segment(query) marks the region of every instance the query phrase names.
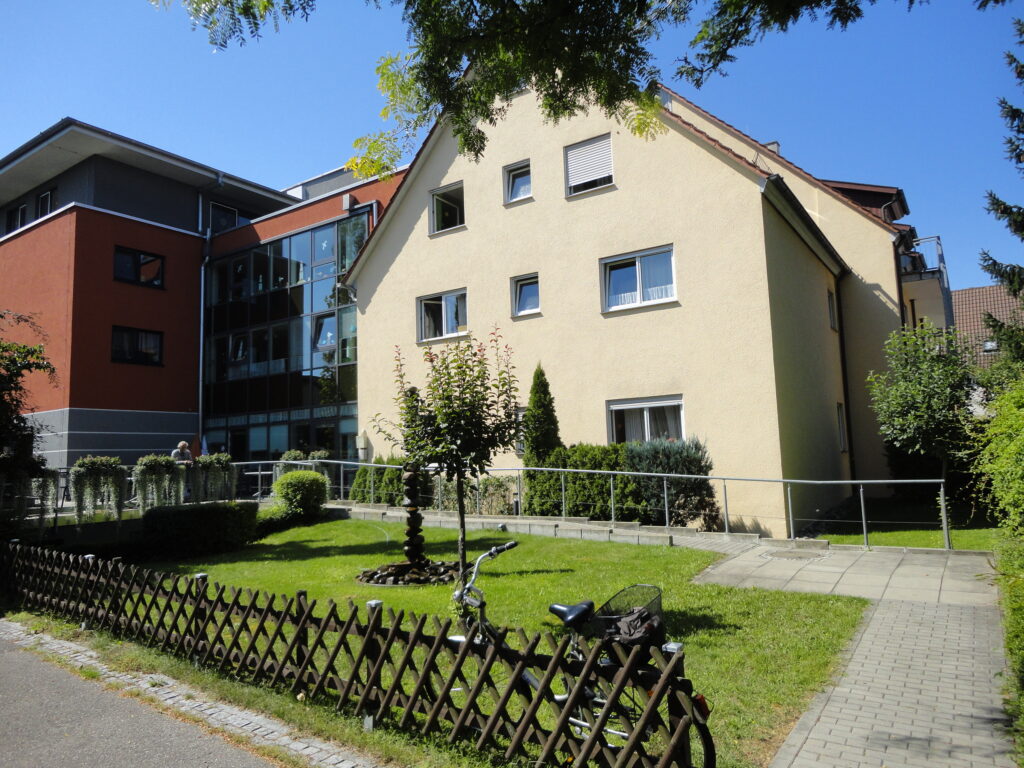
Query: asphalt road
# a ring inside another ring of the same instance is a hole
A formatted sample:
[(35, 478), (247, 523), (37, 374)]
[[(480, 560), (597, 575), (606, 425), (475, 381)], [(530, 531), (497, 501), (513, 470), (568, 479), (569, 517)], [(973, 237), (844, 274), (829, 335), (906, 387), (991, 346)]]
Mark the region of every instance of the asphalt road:
[(173, 719), (134, 699), (126, 697), (47, 662), (5, 640), (0, 639), (0, 747), (5, 768), (169, 768), (180, 765), (190, 768), (266, 768), (272, 764), (192, 724)]

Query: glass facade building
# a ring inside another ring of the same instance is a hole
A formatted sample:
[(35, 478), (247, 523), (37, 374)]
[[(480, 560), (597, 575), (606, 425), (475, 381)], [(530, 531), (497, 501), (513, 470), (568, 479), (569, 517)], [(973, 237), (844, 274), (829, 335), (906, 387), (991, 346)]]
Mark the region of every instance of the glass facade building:
[(227, 451), (237, 460), (277, 459), (287, 449), (328, 450), (334, 459), (356, 459), (357, 375), (356, 308), (346, 288), (339, 284), (339, 277), (350, 267), (367, 236), (372, 208), (355, 208), (348, 216), (218, 258), (209, 265), (206, 277), (203, 381), (204, 413), (203, 429), (210, 452)]

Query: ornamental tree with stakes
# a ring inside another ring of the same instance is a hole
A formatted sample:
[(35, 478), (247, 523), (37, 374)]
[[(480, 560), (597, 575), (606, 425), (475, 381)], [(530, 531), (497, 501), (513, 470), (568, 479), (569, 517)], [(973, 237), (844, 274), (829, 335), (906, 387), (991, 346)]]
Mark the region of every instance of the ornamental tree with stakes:
[(412, 384), (400, 349), (396, 349), (395, 379), (398, 419), (395, 423), (378, 415), (374, 420), (376, 430), (406, 456), (406, 466), (433, 472), (455, 482), (459, 524), (458, 565), (460, 582), (466, 576), (465, 525), (465, 480), (485, 474), (495, 454), (513, 449), (518, 436), (517, 405), (518, 386), (509, 349), (496, 328), (483, 343), (471, 337), (424, 349), (423, 358), (427, 368), (426, 380), (421, 390)]

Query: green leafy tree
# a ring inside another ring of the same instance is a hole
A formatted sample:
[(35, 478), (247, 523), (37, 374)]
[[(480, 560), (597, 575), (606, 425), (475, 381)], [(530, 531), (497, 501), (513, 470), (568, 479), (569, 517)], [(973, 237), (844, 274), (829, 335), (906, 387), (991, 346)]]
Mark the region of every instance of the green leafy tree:
[(425, 385), (421, 390), (411, 384), (400, 350), (396, 350), (395, 380), (397, 391), (395, 400), (399, 414), (397, 424), (377, 416), (374, 421), (377, 431), (404, 453), (408, 467), (429, 468), (455, 482), (459, 524), (458, 551), (461, 577), (466, 574), (465, 531), (465, 512), (466, 478), (484, 475), (495, 454), (512, 449), (519, 435), (517, 415), (517, 384), (509, 348), (495, 329), (485, 344), (470, 338), (424, 350), (423, 357), (428, 368)]
[[(1001, 363), (1017, 366), (1024, 363), (1024, 323), (1019, 316), (1008, 321), (1001, 320), (986, 312), (985, 323), (998, 345)], [(1024, 111), (1004, 98), (999, 101), (1000, 113), (1010, 133), (1005, 139), (1007, 157), (1024, 176)], [(1024, 302), (1024, 267), (1016, 264), (1002, 263), (993, 258), (986, 250), (980, 256), (980, 267), (1018, 301)], [(992, 191), (987, 192), (987, 210), (1007, 228), (1017, 239), (1024, 240), (1024, 207), (1007, 202)], [(1019, 84), (1024, 85), (1024, 63), (1009, 50), (1005, 55), (1007, 63)], [(1015, 18), (1014, 27), (1018, 45), (1024, 45), (1024, 21)]]
[(916, 327), (900, 329), (891, 333), (884, 345), (887, 368), (884, 372), (871, 372), (868, 377), (871, 405), (877, 416), (882, 437), (887, 443), (912, 454), (932, 456), (942, 461), (943, 478), (947, 473), (949, 461), (966, 446), (969, 421), (969, 405), (972, 383), (966, 352), (955, 330), (941, 330), (926, 321)]
[[(695, 55), (681, 55), (675, 75), (699, 86), (734, 59), (736, 51), (775, 31), (784, 31), (804, 17), (825, 19), (828, 27), (842, 29), (863, 17), (864, 7), (875, 0), (720, 0), (698, 10), (697, 0), (623, 2), (619, 0), (475, 0), (402, 0), (412, 54), (385, 56), (377, 69), (386, 102), (382, 117), (395, 127), (363, 137), (356, 144), (360, 155), (349, 163), (362, 176), (391, 170), (417, 144), (417, 132), (443, 114), (464, 153), (477, 158), (487, 144), (483, 128), (501, 119), (511, 99), (525, 84), (536, 91), (544, 114), (551, 120), (565, 119), (593, 107), (619, 119), (635, 133), (649, 137), (660, 131), (657, 84), (662, 78), (650, 46), (668, 30), (696, 23), (698, 30), (689, 43)], [(218, 48), (259, 36), (266, 28), (278, 29), (281, 22), (308, 18), (316, 7), (316, 0), (181, 0), (196, 26), (203, 27)], [(1006, 0), (976, 0), (980, 9)], [(149, 0), (155, 5), (169, 5), (171, 0)]]
[[(46, 357), (42, 344), (28, 345), (0, 338), (0, 521), (22, 516), (31, 477), (41, 475), (43, 461), (35, 454), (36, 430), (24, 414), (28, 407), (25, 376), (39, 372), (55, 380), (55, 369)], [(0, 309), (0, 328), (22, 326), (40, 335), (41, 331), (30, 316)]]

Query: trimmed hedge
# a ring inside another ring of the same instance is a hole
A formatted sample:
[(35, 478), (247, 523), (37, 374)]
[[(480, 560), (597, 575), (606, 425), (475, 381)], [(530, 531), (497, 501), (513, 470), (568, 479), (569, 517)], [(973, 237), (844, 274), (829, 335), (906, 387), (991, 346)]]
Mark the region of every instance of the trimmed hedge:
[[(582, 469), (606, 472), (648, 472), (662, 474), (707, 475), (713, 471), (713, 465), (705, 446), (696, 438), (679, 441), (653, 441), (645, 443), (612, 444), (606, 446), (579, 444), (553, 450), (544, 466), (553, 469)], [(615, 477), (615, 520), (664, 525), (665, 484), (662, 478)], [(718, 523), (718, 508), (712, 485), (707, 479), (674, 479), (668, 482), (670, 524), (682, 526), (700, 518), (703, 529), (714, 529)], [(609, 475), (565, 473), (565, 514), (572, 516), (584, 516), (594, 520), (609, 520), (611, 516), (611, 481)], [(525, 472), (527, 514), (558, 515), (562, 513), (562, 476), (555, 472)]]
[[(385, 459), (379, 456), (374, 458), (372, 465), (388, 468), (381, 470), (362, 465), (358, 468), (348, 495), (350, 500), (365, 503), (380, 503), (395, 506), (401, 505), (404, 493), (401, 479), (404, 457), (391, 455)], [(371, 485), (371, 472), (374, 479)]]
[(1004, 637), (1007, 659), (1010, 670), (1006, 680), (1007, 711), (1013, 721), (1013, 731), (1017, 734), (1024, 733), (1024, 538), (1006, 535), (996, 550), (1004, 629)]
[(152, 553), (161, 557), (183, 557), (233, 551), (255, 539), (258, 504), (254, 501), (219, 501), (203, 503), (152, 507), (143, 514), (143, 535), (145, 548)]

